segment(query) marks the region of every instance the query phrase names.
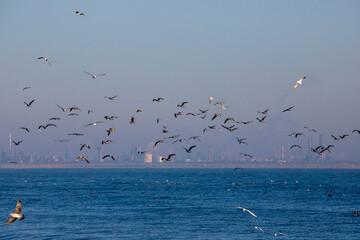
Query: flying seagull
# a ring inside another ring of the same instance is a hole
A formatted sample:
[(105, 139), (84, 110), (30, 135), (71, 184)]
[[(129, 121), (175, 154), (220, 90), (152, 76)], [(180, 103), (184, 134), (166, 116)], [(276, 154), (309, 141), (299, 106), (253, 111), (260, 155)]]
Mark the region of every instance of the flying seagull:
[(249, 230), (254, 229), (258, 230), (262, 232), (264, 232), (261, 228), (256, 226), (252, 226)]
[(114, 128), (110, 128), (107, 130), (105, 131), (108, 133), (108, 137), (111, 133), (112, 132), (116, 129)]
[(269, 110), (270, 109), (267, 109), (263, 111), (261, 112), (262, 111), (258, 111), (258, 113), (265, 114), (267, 114)]
[(79, 156), (76, 160), (77, 163), (80, 159), (84, 159), (89, 165), (89, 162), (87, 158), (88, 157), (83, 156)]
[(32, 87), (26, 87), (22, 89), (23, 91), (27, 89), (30, 89)]
[(132, 117), (129, 123), (131, 124), (135, 124), (135, 119), (136, 118)]
[(212, 102), (213, 98), (211, 97), (209, 97), (209, 104)]
[(31, 100), (29, 103), (23, 102), (25, 103), (27, 107), (31, 107), (32, 103), (36, 100), (35, 99)]
[(24, 127), (20, 127), (20, 129), (23, 129), (27, 131), (28, 132), (30, 132), (28, 128)]
[(185, 108), (184, 107), (184, 105), (189, 102), (184, 101), (186, 102), (182, 102), (182, 103), (177, 105), (177, 107)]
[(85, 16), (85, 14), (79, 11), (76, 11), (76, 14), (80, 16)]
[(24, 141), (22, 140), (18, 142), (15, 142), (13, 139), (12, 141), (15, 145), (16, 146), (17, 146), (22, 142)]
[(291, 111), (295, 106), (291, 106), (293, 107), (290, 107), (282, 111), (283, 112)]
[(115, 160), (114, 156), (107, 154), (109, 155), (106, 155), (102, 158), (104, 159), (108, 157), (112, 158), (112, 160), (114, 160), (115, 162)]
[(184, 149), (185, 149), (187, 153), (191, 153), (192, 149), (196, 147), (196, 145), (194, 145), (188, 148), (188, 149), (184, 147)]
[(119, 95), (117, 95), (110, 97), (106, 96), (104, 97), (110, 100), (115, 100), (115, 98)]
[(88, 147), (86, 148), (90, 149), (90, 146), (87, 144), (81, 144), (80, 151), (85, 147)]
[(18, 200), (14, 213), (9, 213), (8, 215), (12, 216), (4, 223), (4, 225), (8, 225), (14, 222), (18, 219), (18, 220), (22, 220), (26, 217), (23, 215), (21, 215), (22, 205), (22, 204), (21, 200)]
[(105, 142), (103, 139), (101, 144), (103, 145), (104, 144), (108, 144), (113, 141), (111, 140), (106, 140)]
[(245, 208), (241, 207), (235, 207), (241, 209), (244, 211), (245, 211), (249, 212), (252, 216), (257, 217), (256, 215), (249, 210)]
[(245, 156), (246, 157), (252, 158), (254, 157), (250, 155), (245, 153), (240, 152), (239, 154), (241, 154)]
[(169, 154), (167, 158), (161, 157), (160, 161), (161, 159), (161, 161), (166, 160), (167, 161), (171, 161), (171, 157), (177, 155), (175, 154)]
[(259, 122), (264, 123), (265, 119), (267, 116), (266, 114), (262, 119), (256, 118)]
[(296, 82), (295, 86), (292, 88), (294, 89), (299, 85), (301, 85), (303, 80), (307, 77), (304, 77), (302, 78)]
[(102, 121), (98, 121), (96, 122), (90, 123), (84, 126), (84, 127), (91, 126), (95, 126), (100, 123), (102, 123)]
[(158, 98), (156, 98), (151, 101), (161, 102), (159, 101), (164, 100), (164, 98), (160, 97)]
[(40, 57), (36, 58), (39, 60), (43, 59), (44, 61), (49, 63), (49, 65), (51, 65), (50, 60), (48, 58), (44, 57)]
[(100, 76), (104, 76), (107, 74), (100, 74), (94, 75), (88, 72), (84, 71), (86, 73), (92, 77), (94, 79), (95, 79)]

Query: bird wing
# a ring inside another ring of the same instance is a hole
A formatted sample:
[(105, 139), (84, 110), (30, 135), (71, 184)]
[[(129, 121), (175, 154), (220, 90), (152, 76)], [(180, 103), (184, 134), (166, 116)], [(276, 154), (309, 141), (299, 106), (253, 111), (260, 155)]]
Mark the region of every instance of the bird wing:
[(84, 71), (86, 73), (93, 77), (94, 77), (94, 75), (88, 72)]
[(256, 215), (249, 210), (247, 209), (244, 210), (248, 212), (252, 215), (252, 216), (257, 217)]
[(8, 219), (4, 224), (4, 225), (8, 225), (16, 221), (16, 218), (12, 217)]
[(194, 145), (190, 147), (189, 150), (190, 151), (197, 146), (195, 145)]
[(13, 213), (20, 214), (22, 209), (22, 204), (21, 200), (18, 200), (17, 204), (15, 208), (15, 212)]

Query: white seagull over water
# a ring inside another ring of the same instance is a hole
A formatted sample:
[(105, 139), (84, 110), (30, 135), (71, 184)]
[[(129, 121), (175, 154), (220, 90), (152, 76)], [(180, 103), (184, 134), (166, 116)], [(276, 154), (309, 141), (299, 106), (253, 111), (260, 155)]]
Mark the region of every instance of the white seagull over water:
[(18, 199), (14, 213), (9, 213), (8, 215), (12, 216), (4, 223), (4, 225), (8, 225), (14, 222), (18, 219), (18, 220), (22, 220), (26, 217), (23, 215), (21, 215), (22, 206), (22, 202), (19, 200)]
[(237, 207), (235, 208), (239, 208), (243, 210), (244, 211), (245, 211), (249, 212), (252, 216), (257, 217), (256, 215), (249, 210), (245, 208), (241, 207)]
[(292, 88), (294, 89), (299, 85), (301, 85), (303, 80), (307, 77), (304, 77), (302, 78), (296, 82), (295, 86)]

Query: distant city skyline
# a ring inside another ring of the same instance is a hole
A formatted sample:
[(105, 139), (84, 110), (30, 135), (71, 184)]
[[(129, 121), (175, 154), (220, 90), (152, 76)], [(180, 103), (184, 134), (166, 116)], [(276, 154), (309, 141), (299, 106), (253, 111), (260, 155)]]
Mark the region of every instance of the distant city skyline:
[[(159, 1), (106, 2), (88, 1), (31, 1), (1, 1), (0, 6), (0, 43), (2, 50), (0, 57), (0, 121), (0, 150), (9, 151), (9, 134), (12, 151), (41, 156), (60, 156), (67, 152), (74, 161), (79, 155), (96, 156), (99, 147), (103, 149), (103, 154), (121, 155), (138, 148), (157, 156), (166, 156), (172, 152), (182, 159), (200, 156), (208, 160), (217, 156), (241, 157), (241, 151), (260, 159), (273, 158), (280, 147), (289, 155), (297, 155), (299, 150), (290, 150), (291, 145), (298, 144), (302, 147), (301, 159), (307, 156), (322, 157), (309, 151), (309, 137), (312, 147), (334, 145), (328, 156), (333, 159), (343, 158), (351, 163), (357, 161), (360, 155), (360, 134), (352, 131), (360, 128), (360, 113), (356, 107), (360, 99), (357, 88), (360, 62), (359, 1), (270, 1), (195, 1)], [(59, 108), (79, 107), (73, 116)], [(257, 113), (269, 109), (264, 124), (257, 121), (265, 114)], [(188, 141), (174, 143), (175, 139), (164, 139), (175, 135)], [(235, 137), (246, 138), (248, 145), (238, 143)], [(303, 83), (293, 90), (294, 83), (305, 76)], [(183, 149), (197, 145), (189, 155)], [(305, 136), (287, 136), (294, 132), (301, 132)], [(331, 135), (337, 136), (350, 135), (336, 141)], [(80, 150), (81, 144), (87, 144), (92, 148)], [(45, 129), (38, 128), (49, 123), (56, 124)], [(110, 128), (116, 128), (108, 137), (106, 130)], [(232, 132), (220, 125), (237, 128)], [(223, 123), (227, 117), (232, 117), (236, 120)], [(114, 141), (106, 145), (100, 142), (109, 139)], [(160, 103), (152, 100), (159, 97), (165, 98)], [(104, 119), (106, 115), (118, 117), (111, 120)], [(249, 126), (237, 122), (254, 121)], [(221, 117), (211, 120), (215, 113), (220, 113)], [(155, 142), (161, 139), (166, 140), (155, 147)], [(224, 102), (224, 110), (215, 102)], [(76, 15), (76, 11), (84, 12), (85, 16)], [(75, 136), (70, 133), (81, 133), (85, 136)], [(95, 79), (85, 72), (98, 75)], [(187, 101), (183, 108), (176, 105)], [(11, 141), (22, 142), (16, 147)], [(198, 135), (200, 140), (188, 139)], [(210, 96), (214, 98), (212, 104), (208, 102)], [(209, 111), (203, 115), (199, 109)], [(102, 123), (84, 127), (98, 121)], [(290, 112), (282, 111), (293, 106)], [(61, 120), (49, 120), (57, 116)], [(180, 110), (182, 115), (174, 116)], [(29, 128), (29, 132), (19, 127)], [(49, 61), (38, 57), (47, 57)], [(310, 131), (304, 127), (317, 130)]]

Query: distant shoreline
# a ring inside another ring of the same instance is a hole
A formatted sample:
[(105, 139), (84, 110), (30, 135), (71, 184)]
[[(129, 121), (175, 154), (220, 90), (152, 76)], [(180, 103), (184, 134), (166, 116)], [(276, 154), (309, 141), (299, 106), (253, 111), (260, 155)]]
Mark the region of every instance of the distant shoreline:
[(219, 164), (213, 163), (215, 164), (0, 164), (0, 169), (44, 169), (77, 168), (90, 168), (94, 169), (98, 168), (100, 169), (104, 168), (131, 169), (151, 168), (155, 169), (170, 168), (198, 169), (215, 168), (258, 168), (281, 169), (360, 169), (360, 165), (356, 164), (303, 164), (299, 165), (293, 164)]

